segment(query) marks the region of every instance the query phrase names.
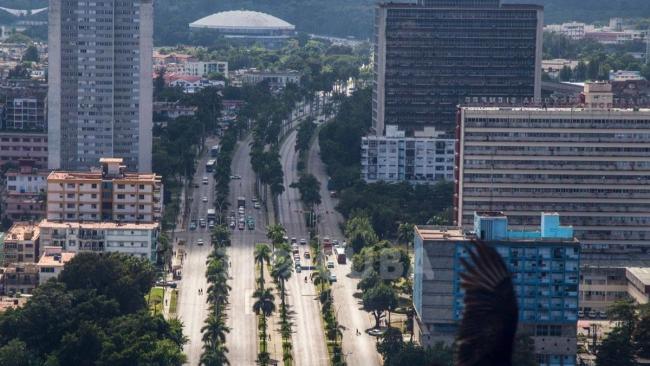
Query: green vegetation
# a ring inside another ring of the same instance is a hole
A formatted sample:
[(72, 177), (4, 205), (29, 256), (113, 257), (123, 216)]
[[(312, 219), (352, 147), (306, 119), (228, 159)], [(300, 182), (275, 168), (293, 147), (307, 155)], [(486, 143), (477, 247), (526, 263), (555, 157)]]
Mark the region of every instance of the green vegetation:
[(327, 172), (331, 179), (331, 189), (338, 190), (353, 186), (360, 178), (361, 141), (361, 137), (367, 134), (371, 126), (372, 108), (372, 92), (370, 88), (366, 88), (355, 91), (351, 98), (344, 99), (341, 103), (339, 111), (333, 121), (323, 126), (320, 131), (319, 138), (321, 157), (327, 168)]
[(622, 300), (613, 304), (608, 310), (608, 318), (613, 321), (617, 321), (617, 324), (601, 343), (595, 347), (596, 358), (596, 366), (613, 365), (617, 365), (630, 366), (637, 365), (636, 358), (650, 358), (650, 305), (638, 305), (632, 300)]
[(288, 366), (293, 365), (292, 344), (292, 329), (291, 316), (289, 310), (289, 306), (286, 302), (286, 283), (291, 277), (293, 272), (294, 264), (291, 254), (291, 248), (287, 242), (283, 239), (286, 233), (284, 227), (278, 224), (267, 227), (267, 237), (272, 241), (274, 248), (274, 259), (271, 270), (271, 275), (279, 291), (280, 299), (280, 333), (282, 338), (283, 356), (283, 365)]
[(81, 253), (68, 263), (58, 279), (54, 279), (36, 289), (32, 298), (24, 307), (0, 314), (0, 365), (11, 365), (181, 365), (186, 361), (181, 349), (186, 340), (182, 333), (182, 324), (176, 320), (165, 321), (161, 315), (153, 315), (148, 311), (145, 299), (155, 279), (155, 270), (148, 261), (121, 254), (98, 254)]
[(642, 42), (631, 42), (621, 45), (604, 45), (592, 40), (573, 40), (560, 34), (544, 33), (544, 59), (563, 58), (581, 61), (574, 71), (567, 67), (560, 72), (559, 79), (565, 81), (608, 80), (610, 71), (623, 70), (641, 71), (643, 76), (650, 79), (650, 66), (643, 64), (643, 60), (636, 59), (628, 52), (636, 52), (645, 53), (646, 44)]
[(253, 294), (255, 301), (253, 305), (253, 310), (258, 316), (258, 323), (260, 347), (257, 360), (258, 365), (265, 366), (269, 365), (270, 361), (270, 353), (268, 350), (268, 325), (267, 318), (271, 316), (276, 309), (274, 301), (275, 299), (270, 289), (265, 288), (264, 268), (264, 264), (270, 265), (272, 252), (268, 244), (257, 244), (255, 249), (254, 256), (255, 262), (259, 265), (260, 273), (257, 282), (257, 288)]
[(170, 316), (175, 316), (177, 312), (178, 298), (178, 290), (174, 289), (173, 289), (171, 293), (170, 302), (169, 312)]
[(160, 287), (153, 287), (150, 291), (146, 298), (149, 310), (153, 315), (163, 314), (164, 289)]
[(230, 328), (226, 325), (227, 321), (227, 317), (226, 310), (229, 303), (228, 299), (231, 288), (227, 283), (229, 276), (229, 256), (226, 254), (225, 243), (230, 242), (230, 231), (221, 226), (217, 226), (213, 229), (212, 236), (212, 251), (208, 258), (207, 263), (206, 275), (209, 285), (207, 291), (207, 301), (209, 305), (209, 314), (202, 329), (204, 346), (200, 361), (202, 366), (217, 366), (230, 365), (227, 357), (226, 336), (230, 332)]
[[(446, 346), (442, 343), (438, 343), (431, 348), (425, 348), (412, 342), (404, 342), (402, 333), (399, 329), (391, 327), (387, 329), (381, 339), (377, 344), (377, 350), (384, 357), (384, 366), (398, 366), (402, 365), (419, 366), (453, 366), (453, 348)], [(519, 364), (513, 363), (513, 365), (522, 366)]]

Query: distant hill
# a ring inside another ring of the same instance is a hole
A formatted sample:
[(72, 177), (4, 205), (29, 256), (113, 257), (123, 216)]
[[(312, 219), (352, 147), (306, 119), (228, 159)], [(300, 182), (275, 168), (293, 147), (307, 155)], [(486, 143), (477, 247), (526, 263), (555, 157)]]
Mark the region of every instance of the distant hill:
[[(188, 23), (216, 12), (228, 10), (253, 10), (265, 12), (283, 19), (295, 25), (299, 31), (336, 36), (352, 36), (369, 39), (372, 35), (374, 19), (374, 6), (378, 0), (154, 0), (155, 8), (155, 38), (158, 45), (169, 45), (186, 42), (189, 36)], [(590, 22), (597, 21), (606, 21), (613, 16), (629, 17), (650, 16), (650, 0), (503, 0), (509, 3), (537, 3), (545, 6), (545, 23), (555, 23), (573, 20)], [(15, 8), (36, 8), (47, 6), (47, 0), (0, 0), (0, 6)]]

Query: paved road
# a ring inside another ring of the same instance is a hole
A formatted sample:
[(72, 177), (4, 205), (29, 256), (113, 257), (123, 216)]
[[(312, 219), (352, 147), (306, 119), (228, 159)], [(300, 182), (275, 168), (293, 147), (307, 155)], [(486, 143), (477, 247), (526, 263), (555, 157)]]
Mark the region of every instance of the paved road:
[(231, 365), (254, 365), (258, 350), (256, 322), (255, 315), (252, 310), (253, 301), (252, 296), (255, 286), (255, 277), (254, 248), (256, 243), (266, 242), (266, 217), (263, 210), (255, 210), (251, 200), (254, 196), (255, 175), (250, 164), (250, 147), (251, 137), (239, 143), (233, 158), (232, 167), (232, 174), (241, 176), (242, 180), (232, 180), (230, 188), (231, 211), (237, 211), (237, 197), (242, 196), (246, 198), (246, 214), (255, 217), (255, 231), (234, 229), (232, 237), (232, 244), (229, 251), (230, 259), (233, 267), (231, 271), (232, 280), (230, 284), (231, 288), (228, 316), (228, 325), (232, 330), (227, 337), (228, 357)]
[[(378, 366), (382, 364), (380, 357), (376, 350), (375, 338), (362, 331), (374, 326), (368, 313), (362, 310), (361, 301), (353, 296), (357, 291), (358, 279), (349, 277), (351, 270), (351, 258), (348, 258), (347, 264), (343, 265), (337, 263), (333, 271), (337, 277), (337, 281), (333, 286), (334, 303), (336, 308), (338, 321), (345, 329), (343, 333), (343, 349), (348, 365)], [(319, 208), (320, 218), (318, 230), (321, 236), (328, 235), (333, 239), (344, 240), (339, 224), (344, 222), (343, 218), (335, 209), (337, 200), (330, 198), (327, 188), (327, 175), (325, 167), (320, 158), (320, 152), (318, 140), (310, 148), (308, 169), (321, 183), (321, 192), (322, 202)], [(359, 336), (355, 335), (357, 329), (363, 333)]]
[[(300, 273), (294, 273), (288, 284), (288, 300), (291, 310), (295, 312), (293, 329), (294, 333), (292, 339), (294, 354), (295, 365), (304, 366), (325, 366), (329, 364), (329, 358), (326, 347), (320, 312), (320, 306), (316, 297), (316, 291), (311, 281), (305, 283), (304, 278), (309, 275), (309, 271), (304, 270)], [(287, 138), (281, 148), (280, 152), (285, 178), (284, 183), (286, 191), (279, 197), (279, 212), (280, 220), (286, 229), (288, 237), (294, 237), (299, 240), (309, 238), (308, 232), (305, 226), (300, 198), (298, 190), (288, 187), (298, 180), (296, 165), (297, 161), (297, 155), (295, 149), (296, 132), (294, 131)], [(304, 258), (304, 252), (308, 250), (308, 245), (300, 247), (300, 253), (302, 265), (311, 265), (311, 261)]]
[[(176, 239), (187, 241), (184, 246), (175, 246), (176, 250), (183, 249), (187, 254), (183, 262), (182, 273), (182, 278), (179, 284), (178, 313), (179, 319), (184, 323), (184, 332), (189, 340), (184, 350), (188, 358), (187, 365), (198, 365), (202, 350), (201, 329), (208, 314), (208, 307), (206, 302), (205, 295), (199, 296), (199, 289), (206, 290), (208, 285), (205, 276), (206, 260), (211, 250), (209, 228), (198, 228), (198, 230), (190, 231), (182, 231), (175, 234)], [(201, 156), (194, 179), (199, 184), (199, 188), (193, 188), (188, 204), (190, 208), (190, 218), (206, 218), (207, 209), (213, 206), (214, 180), (210, 174), (205, 172), (205, 165), (210, 156), (206, 148), (205, 153)], [(207, 186), (201, 183), (203, 176), (210, 176)], [(205, 146), (212, 146), (217, 140), (208, 140)], [(197, 242), (199, 238), (204, 240), (204, 245), (199, 246)], [(202, 197), (208, 197), (208, 203), (202, 202)]]

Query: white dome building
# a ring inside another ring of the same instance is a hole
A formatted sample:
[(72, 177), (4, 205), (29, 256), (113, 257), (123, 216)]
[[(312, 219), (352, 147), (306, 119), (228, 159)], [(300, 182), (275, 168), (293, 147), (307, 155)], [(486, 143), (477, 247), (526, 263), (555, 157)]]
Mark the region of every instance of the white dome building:
[(283, 41), (295, 34), (295, 26), (277, 17), (264, 13), (253, 11), (227, 11), (216, 13), (198, 20), (189, 25), (192, 30), (212, 30), (229, 39), (240, 39), (246, 41), (260, 42), (266, 45), (273, 45)]

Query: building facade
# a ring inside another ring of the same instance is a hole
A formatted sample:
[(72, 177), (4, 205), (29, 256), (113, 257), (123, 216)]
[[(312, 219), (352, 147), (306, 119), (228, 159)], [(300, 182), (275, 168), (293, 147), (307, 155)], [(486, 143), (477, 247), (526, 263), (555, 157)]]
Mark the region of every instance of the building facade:
[(478, 1), (474, 0), (429, 0), (416, 3), (382, 3), (376, 9), (375, 30), (373, 108), (373, 127), (376, 135), (383, 136), (388, 125), (396, 125), (409, 136), (426, 127), (434, 127), (453, 136), (456, 106), (460, 103), (475, 102), (490, 98), (516, 100), (541, 98), (541, 67), (543, 8), (539, 6), (503, 4), (495, 0)]
[(490, 210), (504, 211), (509, 217), (510, 224), (519, 229), (540, 224), (536, 211), (559, 212), (564, 224), (573, 226), (577, 237), (583, 245), (583, 262), (601, 261), (600, 265), (641, 266), (650, 259), (650, 191), (647, 186), (650, 179), (650, 109), (625, 109), (613, 108), (611, 90), (607, 84), (591, 84), (586, 88), (584, 105), (574, 108), (464, 107), (460, 109), (458, 131), (459, 137), (455, 205), (457, 224), (467, 228), (472, 227), (473, 211)]
[(47, 126), (45, 107), (45, 99), (33, 98), (14, 98), (6, 102), (4, 113), (4, 123), (6, 128), (12, 130), (30, 130), (45, 131)]
[(254, 85), (263, 82), (267, 82), (272, 89), (283, 89), (288, 83), (300, 84), (301, 78), (301, 72), (289, 70), (287, 71), (261, 71), (254, 69), (249, 70), (245, 70), (238, 75), (242, 85)]
[(416, 316), (414, 320), (414, 332), (416, 340), (423, 345), (431, 345), (441, 341), (449, 344), (454, 341), (463, 312), (463, 293), (460, 289), (461, 258), (470, 260), (468, 245), (475, 239), (480, 239), (496, 249), (502, 257), (512, 274), (519, 310), (519, 333), (529, 335), (534, 341), (537, 360), (540, 366), (557, 365), (575, 365), (577, 346), (578, 285), (580, 258), (580, 245), (573, 237), (571, 227), (560, 227), (558, 214), (542, 214), (541, 231), (517, 231), (508, 229), (508, 218), (500, 212), (476, 213), (474, 232), (466, 232), (462, 228), (424, 227), (415, 227), (415, 258), (413, 299)]
[(47, 220), (58, 222), (74, 222), (78, 221), (89, 222), (109, 221), (120, 222), (145, 223), (159, 222), (162, 217), (163, 201), (163, 189), (161, 177), (153, 174), (128, 173), (121, 159), (105, 158), (100, 160), (101, 169), (89, 172), (52, 172), (47, 178)]
[(41, 285), (53, 278), (57, 278), (68, 262), (77, 254), (77, 253), (65, 251), (60, 247), (45, 247), (41, 256), (37, 264), (39, 271), (39, 285)]
[(39, 132), (17, 131), (13, 132), (5, 131), (0, 131), (0, 167), (8, 162), (18, 166), (20, 161), (27, 159), (35, 161), (37, 167), (46, 168), (48, 164), (48, 134), (44, 132)]
[(381, 181), (386, 182), (395, 182), (406, 181), (414, 183), (431, 183), (441, 181), (454, 181), (455, 151), (455, 140), (451, 139), (392, 137), (383, 137), (369, 136), (362, 138), (361, 151), (361, 171), (362, 179), (369, 183)]
[(38, 285), (39, 283), (39, 275), (37, 263), (13, 263), (5, 267), (0, 269), (0, 293), (7, 295), (26, 294), (31, 294)]
[(44, 220), (39, 223), (41, 235), (41, 247), (59, 247), (66, 251), (75, 253), (86, 252), (117, 252), (148, 259), (155, 262), (157, 257), (157, 241), (160, 234), (160, 225), (156, 223), (129, 223), (107, 222), (55, 222)]
[(45, 215), (45, 194), (47, 185), (46, 182), (48, 173), (44, 170), (38, 169), (34, 166), (35, 162), (32, 160), (20, 160), (18, 169), (6, 171), (6, 189), (3, 194), (2, 207), (2, 216), (7, 217), (12, 220), (25, 220), (38, 221)]
[(6, 234), (4, 241), (2, 257), (3, 259), (1, 266), (5, 267), (13, 263), (19, 263), (24, 262), (29, 263), (33, 263), (38, 260), (39, 252), (40, 228), (36, 225), (28, 222), (15, 222)]
[(48, 99), (49, 165), (50, 169), (85, 170), (97, 165), (101, 157), (111, 156), (123, 158), (130, 169), (150, 173), (152, 161), (152, 108), (153, 88), (151, 80), (153, 44), (153, 9), (152, 0), (119, 1), (113, 0), (90, 2), (67, 0), (51, 0), (49, 8), (49, 86)]
[(206, 62), (196, 61), (194, 62), (188, 62), (183, 65), (183, 73), (188, 75), (206, 77), (210, 74), (215, 73), (219, 73), (228, 78), (228, 62)]

